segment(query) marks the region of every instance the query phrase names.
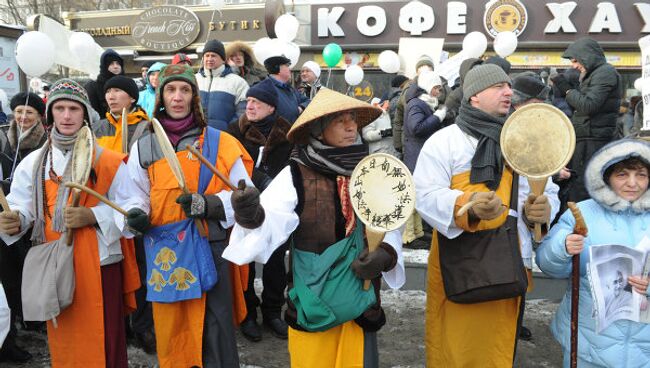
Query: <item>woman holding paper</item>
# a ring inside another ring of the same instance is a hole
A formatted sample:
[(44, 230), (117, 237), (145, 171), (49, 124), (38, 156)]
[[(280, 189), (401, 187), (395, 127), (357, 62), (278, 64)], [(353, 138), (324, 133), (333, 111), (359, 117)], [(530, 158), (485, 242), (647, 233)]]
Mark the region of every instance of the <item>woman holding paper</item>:
[[(644, 237), (650, 238), (650, 194), (648, 190), (650, 163), (650, 144), (639, 140), (620, 140), (608, 144), (593, 155), (586, 168), (585, 181), (591, 199), (578, 203), (589, 232), (586, 237), (573, 233), (575, 220), (570, 211), (565, 212), (559, 222), (554, 226), (537, 251), (537, 262), (544, 273), (557, 278), (568, 278), (572, 270), (571, 259), (574, 254), (581, 254), (578, 340), (578, 367), (643, 367), (650, 361), (650, 326), (644, 323), (621, 319), (614, 322), (597, 334), (596, 320), (592, 315), (594, 301), (587, 272), (590, 246), (616, 244), (634, 248), (639, 247)], [(570, 289), (568, 289), (551, 325), (552, 333), (564, 348), (564, 367), (569, 367), (570, 344)], [(633, 291), (648, 298), (648, 276), (634, 275), (626, 278), (625, 283), (630, 285)]]

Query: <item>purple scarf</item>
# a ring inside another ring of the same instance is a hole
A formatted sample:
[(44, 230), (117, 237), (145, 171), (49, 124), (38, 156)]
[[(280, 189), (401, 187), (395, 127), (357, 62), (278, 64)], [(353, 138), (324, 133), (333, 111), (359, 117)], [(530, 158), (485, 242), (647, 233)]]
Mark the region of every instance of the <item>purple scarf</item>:
[(193, 113), (191, 113), (186, 117), (178, 120), (167, 117), (163, 117), (160, 122), (164, 129), (171, 143), (176, 146), (180, 139), (189, 129), (195, 125)]

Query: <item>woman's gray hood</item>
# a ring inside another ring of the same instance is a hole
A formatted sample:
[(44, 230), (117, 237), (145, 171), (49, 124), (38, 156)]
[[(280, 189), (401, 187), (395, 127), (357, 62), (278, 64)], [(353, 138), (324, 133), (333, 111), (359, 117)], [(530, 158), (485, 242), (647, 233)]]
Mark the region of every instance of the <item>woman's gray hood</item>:
[(650, 210), (650, 191), (647, 190), (637, 201), (630, 202), (618, 196), (604, 180), (604, 174), (607, 169), (613, 165), (629, 158), (639, 158), (650, 166), (650, 143), (636, 139), (622, 139), (608, 144), (594, 154), (587, 165), (585, 172), (585, 186), (591, 197), (602, 206), (612, 211), (617, 212), (624, 211), (630, 209), (635, 212), (644, 212)]

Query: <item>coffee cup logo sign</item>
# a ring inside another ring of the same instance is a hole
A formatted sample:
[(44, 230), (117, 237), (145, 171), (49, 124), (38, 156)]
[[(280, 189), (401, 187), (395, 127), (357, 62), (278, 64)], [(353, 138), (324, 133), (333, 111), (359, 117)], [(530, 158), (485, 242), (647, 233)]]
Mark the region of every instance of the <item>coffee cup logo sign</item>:
[(150, 50), (172, 52), (183, 48), (193, 43), (196, 39), (200, 30), (200, 23), (196, 14), (182, 7), (176, 6), (162, 6), (145, 10), (137, 16), (132, 25), (132, 37), (141, 45)]
[(488, 33), (494, 37), (501, 32), (510, 31), (517, 35), (521, 34), (525, 29), (528, 19), (526, 8), (519, 0), (493, 0), (486, 5), (484, 20), (484, 26)]

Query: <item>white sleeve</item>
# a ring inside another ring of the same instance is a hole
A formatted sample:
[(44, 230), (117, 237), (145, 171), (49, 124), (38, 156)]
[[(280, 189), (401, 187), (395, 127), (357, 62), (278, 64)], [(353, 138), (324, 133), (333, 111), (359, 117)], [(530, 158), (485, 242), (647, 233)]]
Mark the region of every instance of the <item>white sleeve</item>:
[(7, 201), (11, 209), (19, 212), (21, 221), (21, 232), (12, 236), (0, 233), (0, 238), (8, 245), (13, 244), (23, 236), (32, 226), (34, 219), (32, 196), (33, 187), (32, 176), (33, 166), (40, 150), (33, 152), (20, 162), (15, 170), (9, 195), (7, 195)]
[(298, 197), (293, 182), (290, 168), (288, 165), (277, 175), (261, 195), (260, 201), (265, 211), (265, 219), (261, 226), (255, 229), (246, 229), (235, 223), (231, 233), (228, 245), (223, 253), (223, 257), (236, 264), (241, 265), (253, 262), (265, 263), (275, 250), (284, 243), (299, 225), (299, 217), (295, 212), (295, 208), (298, 202)]
[(2, 284), (0, 284), (0, 346), (2, 346), (5, 339), (9, 331), (10, 327), (10, 313), (11, 313)]
[[(91, 208), (95, 216), (99, 230), (97, 233), (98, 235), (99, 245), (108, 248), (118, 242), (123, 235), (119, 226), (124, 224), (124, 216), (106, 204), (100, 201), (97, 206)], [(106, 197), (110, 200), (115, 202), (117, 190), (120, 184), (125, 178), (127, 168), (125, 164), (121, 163), (106, 194)], [(118, 219), (122, 219), (118, 225)]]
[[(524, 204), (530, 192), (530, 187), (527, 178), (519, 176), (519, 182), (518, 205), (517, 211), (518, 215), (517, 225), (519, 238), (521, 245), (522, 258), (526, 266), (526, 267), (532, 268), (533, 246), (533, 234), (523, 219), (524, 217)], [(559, 210), (560, 202), (558, 197), (559, 187), (549, 178), (546, 185), (544, 193), (547, 197), (551, 206), (550, 221), (554, 219)]]
[[(221, 225), (224, 229), (230, 228), (235, 224), (234, 215), (230, 199), (233, 191), (227, 190), (223, 190), (215, 194), (222, 200), (226, 221), (220, 221)], [(229, 178), (231, 183), (236, 186), (242, 178), (246, 181), (247, 186), (254, 186), (240, 157), (234, 163), (230, 170)]]
[[(142, 210), (146, 213), (150, 213), (150, 182), (147, 170), (141, 167), (139, 157), (138, 144), (133, 144), (125, 170), (119, 170), (111, 186), (111, 192), (117, 205), (127, 211), (134, 208), (138, 208)], [(124, 216), (115, 211), (114, 219), (118, 227), (123, 233), (125, 237), (130, 238), (134, 236), (126, 229)]]
[(452, 239), (460, 235), (464, 231), (455, 225), (454, 210), (457, 198), (462, 195), (462, 191), (450, 188), (452, 175), (450, 151), (448, 145), (440, 139), (434, 139), (438, 136), (434, 134), (425, 143), (419, 155), (413, 176), (415, 184), (416, 196), (416, 208), (421, 217), (445, 237)]
[(387, 232), (384, 237), (384, 242), (392, 246), (395, 250), (398, 258), (395, 266), (392, 270), (383, 273), (383, 277), (389, 287), (396, 289), (401, 287), (405, 282), (405, 273), (404, 260), (402, 252), (402, 229)]

